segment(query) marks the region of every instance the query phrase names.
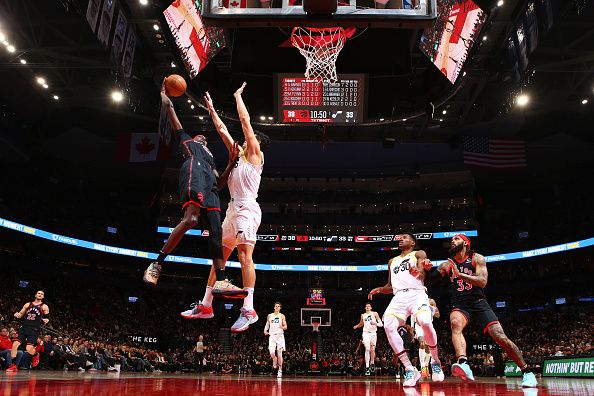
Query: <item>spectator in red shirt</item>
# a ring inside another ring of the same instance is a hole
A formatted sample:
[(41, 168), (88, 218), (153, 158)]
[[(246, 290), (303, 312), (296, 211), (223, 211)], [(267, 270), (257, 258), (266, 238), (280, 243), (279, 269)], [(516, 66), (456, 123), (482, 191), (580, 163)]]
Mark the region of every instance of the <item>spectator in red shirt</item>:
[[(3, 327), (0, 331), (0, 358), (4, 360), (9, 368), (13, 361), (11, 355), (12, 344), (13, 342), (9, 336), (9, 332), (8, 328)], [(14, 362), (18, 368), (24, 351), (19, 350), (17, 353), (17, 356)]]

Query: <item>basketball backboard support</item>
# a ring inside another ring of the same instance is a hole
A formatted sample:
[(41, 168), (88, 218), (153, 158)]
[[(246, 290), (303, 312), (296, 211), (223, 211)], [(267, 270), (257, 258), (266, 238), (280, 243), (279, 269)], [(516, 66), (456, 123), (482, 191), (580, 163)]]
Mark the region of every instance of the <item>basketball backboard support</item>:
[(379, 2), (372, 0), (340, 0), (335, 14), (327, 16), (309, 16), (304, 10), (299, 0), (273, 0), (269, 2), (270, 7), (262, 8), (257, 7), (262, 3), (258, 0), (195, 0), (202, 3), (202, 16), (208, 26), (237, 27), (273, 27), (277, 26), (292, 27), (302, 26), (313, 27), (330, 27), (334, 26), (351, 27), (417, 28), (431, 26), (437, 14), (437, 0), (390, 0), (387, 4), (389, 8), (376, 8)]
[(331, 327), (331, 308), (301, 308), (301, 327), (313, 327), (312, 323), (320, 323), (320, 327)]

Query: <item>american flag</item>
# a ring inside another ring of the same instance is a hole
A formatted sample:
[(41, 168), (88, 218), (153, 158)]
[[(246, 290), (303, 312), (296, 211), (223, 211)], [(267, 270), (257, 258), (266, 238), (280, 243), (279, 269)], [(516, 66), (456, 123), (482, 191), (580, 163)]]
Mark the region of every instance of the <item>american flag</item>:
[(517, 140), (491, 139), (486, 137), (468, 136), (463, 137), (463, 152), (465, 164), (479, 167), (503, 169), (522, 168), (527, 166), (525, 144), (524, 140)]

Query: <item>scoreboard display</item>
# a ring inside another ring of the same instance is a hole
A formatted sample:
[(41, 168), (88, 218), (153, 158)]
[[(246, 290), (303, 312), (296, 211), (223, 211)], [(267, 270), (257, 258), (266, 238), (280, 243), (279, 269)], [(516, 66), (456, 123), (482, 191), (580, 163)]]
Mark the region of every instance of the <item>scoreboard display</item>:
[(275, 111), (277, 123), (313, 123), (352, 124), (361, 123), (365, 121), (366, 83), (366, 74), (347, 74), (339, 75), (336, 84), (320, 79), (309, 79), (300, 74), (276, 74), (275, 79)]
[(308, 297), (306, 303), (307, 306), (326, 306), (326, 302), (325, 293), (324, 289), (320, 288), (311, 288), (308, 292)]

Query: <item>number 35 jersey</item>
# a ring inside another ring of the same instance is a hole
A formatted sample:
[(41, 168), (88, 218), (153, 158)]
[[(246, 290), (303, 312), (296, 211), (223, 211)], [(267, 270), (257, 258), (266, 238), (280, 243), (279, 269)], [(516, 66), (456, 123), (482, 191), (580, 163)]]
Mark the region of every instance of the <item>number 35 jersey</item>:
[[(459, 302), (463, 302), (481, 299), (486, 299), (484, 289), (470, 284), (455, 276), (452, 271), (449, 272), (451, 299), (453, 304)], [(475, 275), (475, 266), (473, 260), (474, 254), (465, 259), (461, 262), (452, 259), (457, 267), (459, 272), (469, 275)]]

